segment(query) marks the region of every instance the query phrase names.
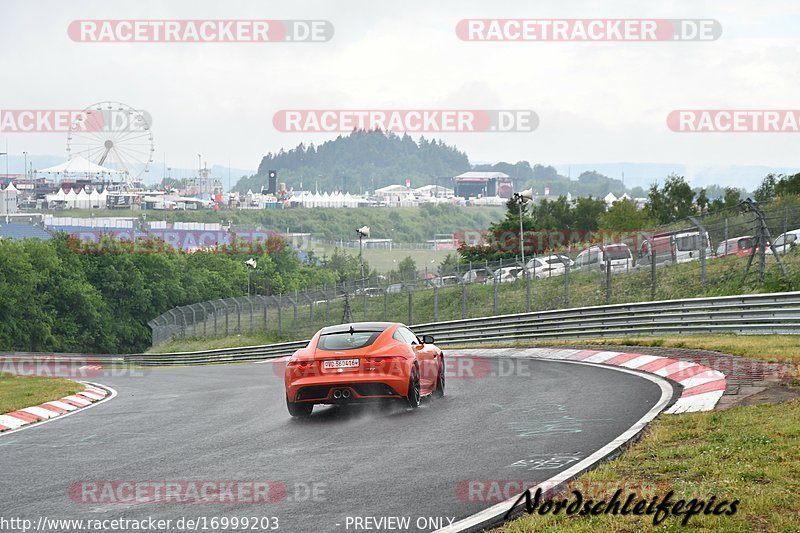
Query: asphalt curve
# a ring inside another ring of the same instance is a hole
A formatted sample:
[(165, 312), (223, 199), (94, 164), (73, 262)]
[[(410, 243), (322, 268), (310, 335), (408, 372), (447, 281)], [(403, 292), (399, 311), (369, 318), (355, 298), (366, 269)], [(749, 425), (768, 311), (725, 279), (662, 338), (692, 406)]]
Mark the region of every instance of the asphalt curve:
[[(620, 435), (660, 400), (659, 386), (639, 376), (602, 368), (544, 360), (504, 361), (492, 358), (479, 361), (486, 372), (468, 377), (450, 376), (445, 398), (430, 400), (414, 411), (401, 407), (317, 407), (309, 420), (291, 420), (285, 408), (283, 385), (271, 363), (152, 369), (142, 375), (98, 376), (95, 380), (119, 391), (118, 397), (85, 412), (0, 438), (0, 515), (5, 518), (47, 519), (170, 519), (172, 532), (178, 519), (204, 519), (208, 531), (213, 517), (278, 517), (279, 531), (298, 532), (341, 531), (384, 531), (409, 530), (431, 530), (490, 506), (516, 481), (539, 482), (555, 475)], [(83, 480), (133, 481), (244, 480), (273, 481), (286, 492), (268, 503), (131, 503), (119, 494), (93, 501), (92, 497), (68, 492)], [(379, 521), (398, 516), (399, 521)]]

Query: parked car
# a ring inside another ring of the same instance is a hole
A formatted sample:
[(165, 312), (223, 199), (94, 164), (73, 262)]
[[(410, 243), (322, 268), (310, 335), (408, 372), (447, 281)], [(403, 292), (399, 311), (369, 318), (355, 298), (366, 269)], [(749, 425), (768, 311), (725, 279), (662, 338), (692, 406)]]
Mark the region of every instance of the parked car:
[(453, 275), (444, 276), (432, 278), (430, 281), (431, 285), (438, 287), (451, 286), (458, 285), (460, 280), (459, 276)]
[[(699, 231), (685, 231), (676, 233), (658, 234), (644, 241), (638, 252), (637, 265), (641, 267), (649, 266), (652, 255), (651, 247), (655, 253), (655, 260), (657, 265), (683, 263), (699, 259), (703, 243), (703, 239)], [(713, 253), (712, 243), (706, 231), (705, 236), (705, 249), (706, 257), (710, 258)]]
[(540, 279), (554, 276), (563, 275), (566, 269), (571, 267), (574, 263), (570, 258), (564, 255), (558, 255), (554, 254), (543, 257), (530, 259), (526, 264), (527, 271), (537, 279)]
[(517, 266), (505, 267), (495, 270), (492, 277), (492, 281), (500, 283), (511, 282), (521, 278), (524, 274), (524, 268)]
[(394, 294), (403, 292), (405, 291), (405, 287), (403, 283), (395, 283), (390, 285), (386, 288), (386, 292), (390, 294)]
[(356, 295), (363, 296), (365, 295), (369, 297), (376, 297), (381, 296), (384, 294), (382, 289), (378, 287), (368, 287), (364, 288), (358, 288), (355, 292)]
[(493, 275), (488, 269), (484, 268), (475, 268), (477, 269), (472, 269), (463, 274), (462, 279), (463, 283), (486, 283), (488, 279)]
[(731, 255), (745, 256), (750, 254), (755, 244), (755, 240), (753, 236), (744, 236), (730, 239), (722, 242), (716, 251), (716, 255), (720, 257)]
[(573, 269), (579, 271), (604, 270), (606, 261), (610, 261), (612, 272), (624, 272), (632, 269), (634, 265), (633, 258), (630, 250), (626, 244), (612, 244), (610, 245), (598, 245), (592, 246), (580, 252), (576, 258)]
[(795, 230), (789, 231), (778, 236), (773, 243), (777, 253), (780, 255), (787, 253), (795, 249), (798, 243), (797, 241), (800, 237), (800, 228)]

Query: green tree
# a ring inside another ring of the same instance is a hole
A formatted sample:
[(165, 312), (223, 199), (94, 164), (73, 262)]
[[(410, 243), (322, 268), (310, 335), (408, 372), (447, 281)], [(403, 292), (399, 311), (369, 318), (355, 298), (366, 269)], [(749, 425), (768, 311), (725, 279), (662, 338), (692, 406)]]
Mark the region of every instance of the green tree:
[(656, 183), (651, 186), (648, 196), (647, 210), (649, 215), (659, 223), (665, 224), (686, 218), (694, 212), (694, 193), (684, 177), (672, 174), (666, 178), (663, 188), (659, 189)]
[(411, 256), (407, 256), (398, 263), (398, 274), (401, 280), (408, 281), (415, 280), (417, 271), (417, 266), (414, 260)]
[(437, 274), (440, 276), (445, 276), (454, 274), (458, 270), (459, 262), (457, 254), (452, 254), (448, 253), (445, 257), (443, 261), (438, 265), (437, 270)]
[(598, 220), (600, 230), (623, 231), (644, 230), (650, 228), (652, 223), (647, 213), (644, 209), (638, 209), (634, 201), (627, 199), (616, 200), (607, 211), (599, 215)]
[(758, 202), (763, 203), (771, 201), (775, 195), (775, 188), (777, 183), (777, 179), (775, 175), (771, 173), (764, 178), (758, 188), (754, 192), (754, 199)]

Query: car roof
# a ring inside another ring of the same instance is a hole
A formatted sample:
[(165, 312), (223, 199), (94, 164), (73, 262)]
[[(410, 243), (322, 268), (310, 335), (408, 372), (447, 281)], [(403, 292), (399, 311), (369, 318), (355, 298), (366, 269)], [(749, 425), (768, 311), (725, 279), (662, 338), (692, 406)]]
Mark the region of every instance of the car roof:
[(356, 331), (383, 331), (399, 323), (393, 322), (356, 322), (350, 323), (329, 326), (321, 329), (320, 334), (344, 333), (349, 331), (351, 327)]

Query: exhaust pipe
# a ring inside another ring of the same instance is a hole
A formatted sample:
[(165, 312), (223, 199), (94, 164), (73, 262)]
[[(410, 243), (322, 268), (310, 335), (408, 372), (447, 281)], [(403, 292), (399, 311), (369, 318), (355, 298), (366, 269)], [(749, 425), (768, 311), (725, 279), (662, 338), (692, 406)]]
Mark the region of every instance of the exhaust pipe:
[(351, 391), (348, 389), (346, 389), (341, 391), (341, 395), (343, 399), (347, 399), (350, 398), (351, 394)]
[(335, 390), (333, 393), (333, 398), (336, 399), (340, 399), (343, 395), (342, 391), (340, 390)]

